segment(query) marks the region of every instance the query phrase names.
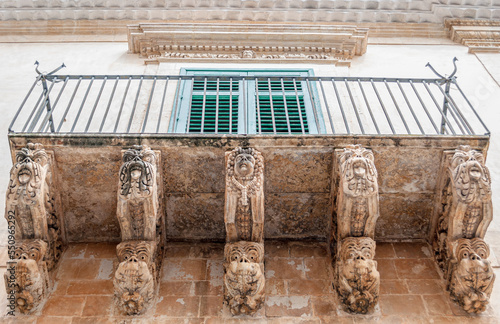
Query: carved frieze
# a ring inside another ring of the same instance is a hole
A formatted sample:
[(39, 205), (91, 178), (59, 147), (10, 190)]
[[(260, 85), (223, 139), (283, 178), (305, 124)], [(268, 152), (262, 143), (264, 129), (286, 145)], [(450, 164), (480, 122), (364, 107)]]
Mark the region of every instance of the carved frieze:
[(454, 18), (445, 20), (445, 26), (449, 36), (453, 41), (469, 47), (469, 53), (494, 52), (500, 52), (500, 21), (475, 19), (466, 19)]
[(156, 223), (159, 215), (158, 208), (157, 171), (155, 152), (146, 146), (136, 146), (126, 151), (123, 155), (123, 163), (120, 169), (118, 199), (117, 216), (120, 224), (122, 240), (156, 240)]
[(4, 273), (5, 281), (5, 285), (9, 296), (14, 294), (16, 308), (23, 314), (28, 314), (34, 312), (48, 294), (50, 282), (47, 266), (45, 259), (48, 249), (48, 244), (42, 240), (38, 239), (32, 239), (30, 240), (24, 240), (16, 243), (13, 258), (7, 262), (8, 271)]
[(264, 168), (264, 161), (261, 153), (252, 148), (243, 148), (239, 147), (226, 154), (226, 181), (225, 204), (224, 216), (227, 236), (227, 242), (245, 241), (262, 242), (263, 238), (264, 208), (264, 195), (263, 190)]
[(264, 293), (265, 287), (264, 266), (263, 262), (264, 258), (264, 247), (262, 243), (240, 241), (235, 243), (227, 243), (225, 247), (224, 280), (225, 291), (224, 298), (233, 315), (237, 315), (244, 314), (251, 315), (261, 308), (265, 297)]
[(456, 301), (468, 312), (480, 312), (484, 311), (489, 299), (494, 279), (490, 264), (486, 259), (489, 254), (489, 248), (483, 240), (493, 216), (491, 197), (491, 182), (490, 175), (485, 163), (483, 154), (472, 149), (468, 146), (460, 146), (453, 154), (449, 153), (443, 164), (443, 172), (447, 173), (442, 177), (438, 211), (438, 219), (435, 234), (433, 240), (436, 261), (444, 273), (451, 296)]
[(338, 252), (338, 259), (336, 268), (337, 290), (345, 310), (349, 312), (365, 314), (373, 310), (378, 301), (380, 280), (380, 276), (377, 270), (377, 262), (373, 260), (375, 255), (375, 250), (376, 244), (374, 240), (368, 237), (348, 237), (341, 242)]
[(153, 300), (157, 277), (154, 259), (156, 255), (156, 243), (153, 241), (127, 241), (120, 243), (117, 247), (117, 254), (120, 263), (114, 277), (114, 291), (118, 306), (121, 311), (128, 315), (134, 315), (143, 313), (151, 304), (152, 299)]

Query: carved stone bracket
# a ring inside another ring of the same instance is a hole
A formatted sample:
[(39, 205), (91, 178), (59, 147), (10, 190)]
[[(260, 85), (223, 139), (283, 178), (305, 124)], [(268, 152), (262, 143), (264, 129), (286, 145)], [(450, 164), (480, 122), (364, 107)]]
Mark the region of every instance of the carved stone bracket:
[(489, 248), (483, 240), (493, 215), (491, 197), (491, 182), (490, 175), (485, 163), (483, 154), (472, 149), (468, 146), (461, 146), (453, 152), (445, 153), (442, 168), (443, 175), (440, 182), (440, 190), (436, 206), (437, 222), (433, 239), (433, 244), (436, 260), (444, 273), (451, 296), (457, 302), (469, 313), (476, 313), (484, 311), (490, 296), (494, 278), (489, 261), (486, 260), (489, 255)]
[(144, 313), (151, 305), (155, 295), (163, 252), (163, 220), (161, 216), (160, 201), (160, 193), (157, 185), (159, 181), (158, 166), (159, 155), (146, 146), (135, 146), (123, 153), (123, 163), (120, 170), (117, 213), (117, 217), (120, 223), (122, 242), (117, 247), (117, 254), (120, 263), (115, 273), (114, 282), (114, 289), (117, 306), (120, 311), (128, 315), (134, 315)]
[[(57, 213), (57, 205), (52, 182), (53, 154), (45, 151), (42, 145), (30, 143), (26, 148), (16, 152), (16, 161), (10, 172), (10, 179), (6, 195), (6, 217), (9, 228), (9, 233), (15, 243), (15, 249), (9, 249), (9, 266), (14, 272), (9, 274), (10, 284), (15, 282), (16, 308), (23, 313), (33, 313), (49, 294), (50, 280), (49, 273), (55, 266), (61, 255), (63, 249), (61, 223)], [(6, 284), (8, 295), (11, 289)]]
[(373, 260), (376, 244), (374, 240), (375, 227), (379, 214), (379, 203), (377, 173), (374, 163), (374, 156), (372, 152), (358, 145), (349, 146), (342, 151), (338, 150), (334, 153), (336, 163), (334, 172), (339, 174), (338, 180), (334, 182), (334, 189), (337, 193), (334, 197), (335, 209), (332, 221), (331, 247), (336, 259), (335, 284), (345, 310), (349, 312), (365, 314), (373, 310), (378, 301), (380, 279), (377, 269), (377, 263)]
[(226, 153), (226, 179), (225, 208), (224, 215), (226, 231), (225, 261), (224, 266), (224, 283), (225, 289), (224, 296), (225, 302), (229, 307), (233, 315), (247, 314), (252, 315), (261, 308), (264, 300), (264, 289), (265, 285), (263, 260), (264, 256), (263, 234), (264, 224), (264, 161), (261, 153), (252, 148), (238, 148)]
[(445, 20), (445, 27), (451, 40), (469, 47), (469, 53), (492, 52), (500, 52), (500, 21), (490, 20), (462, 19), (454, 18)]
[(198, 23), (189, 24), (175, 23), (143, 23), (143, 24), (128, 26), (129, 52), (138, 53), (145, 58), (145, 63), (155, 63), (189, 59), (191, 61), (228, 61), (247, 62), (270, 61), (301, 62), (305, 61), (349, 66), (352, 58), (357, 55), (361, 55), (366, 52), (368, 33), (368, 28), (359, 28), (354, 25), (318, 25), (302, 24), (299, 28), (285, 24), (264, 24), (224, 23), (220, 24)]

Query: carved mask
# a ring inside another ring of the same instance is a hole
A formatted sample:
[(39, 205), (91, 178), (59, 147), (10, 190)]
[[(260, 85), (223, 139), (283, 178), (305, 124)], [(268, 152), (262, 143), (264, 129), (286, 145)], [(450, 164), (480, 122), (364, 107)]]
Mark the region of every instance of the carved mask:
[(374, 157), (372, 152), (357, 145), (346, 147), (340, 158), (341, 168), (341, 175), (345, 184), (345, 192), (350, 195), (355, 196), (365, 196), (374, 194), (378, 191), (377, 174), (374, 162)]
[(255, 158), (250, 154), (243, 153), (238, 155), (237, 155), (235, 159), (235, 175), (240, 178), (247, 178), (253, 176), (255, 164)]
[(470, 261), (475, 263), (479, 263), (485, 260), (489, 257), (489, 248), (487, 244), (482, 239), (478, 238), (472, 239), (459, 239), (456, 251), (456, 254), (459, 262), (465, 261), (469, 262)]
[(341, 247), (342, 253), (341, 257), (344, 262), (354, 268), (349, 270), (355, 272), (352, 274), (362, 275), (368, 273), (368, 269), (373, 267), (373, 259), (375, 255), (375, 242), (371, 239), (366, 237), (358, 238), (352, 238), (352, 237), (344, 240)]
[(24, 148), (16, 153), (16, 162), (11, 171), (11, 178), (9, 186), (11, 190), (18, 186), (26, 186), (29, 196), (34, 197), (35, 195), (34, 190), (41, 186), (42, 167), (48, 163), (48, 156), (43, 148), (42, 144), (34, 144), (30, 143), (27, 148)]
[(42, 260), (47, 250), (47, 243), (41, 240), (29, 240), (16, 245), (16, 248), (14, 254), (14, 258), (20, 260), (33, 260), (37, 263)]
[(227, 244), (225, 251), (226, 261), (229, 266), (229, 269), (232, 273), (239, 274), (249, 273), (255, 275), (260, 275), (260, 265), (263, 261), (263, 248), (261, 244), (250, 242), (245, 242), (244, 241), (231, 244)]
[(488, 198), (491, 193), (491, 182), (488, 169), (484, 165), (484, 157), (481, 153), (474, 150), (471, 150), (469, 146), (460, 146), (456, 151), (451, 162), (451, 168), (456, 187), (457, 193), (462, 200), (469, 203), (477, 199), (483, 200)]
[(120, 175), (121, 195), (126, 196), (133, 192), (140, 194), (144, 194), (148, 195), (152, 193), (151, 190), (153, 183), (155, 156), (153, 151), (149, 147), (135, 146), (133, 148), (126, 151), (123, 156), (123, 164), (120, 170)]

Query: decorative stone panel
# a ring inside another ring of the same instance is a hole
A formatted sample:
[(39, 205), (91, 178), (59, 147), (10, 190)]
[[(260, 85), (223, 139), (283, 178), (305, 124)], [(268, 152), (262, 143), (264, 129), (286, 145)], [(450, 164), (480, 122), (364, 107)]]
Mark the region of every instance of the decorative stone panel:
[(488, 20), (462, 19), (454, 18), (454, 19), (445, 19), (445, 26), (451, 39), (456, 42), (466, 46), (469, 48), (469, 53), (492, 52), (500, 52), (500, 21), (496, 20)]

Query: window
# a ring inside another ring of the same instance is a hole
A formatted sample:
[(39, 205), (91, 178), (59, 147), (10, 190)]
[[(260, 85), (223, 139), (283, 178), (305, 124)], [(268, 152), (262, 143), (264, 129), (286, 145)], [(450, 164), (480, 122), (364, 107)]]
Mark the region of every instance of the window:
[(203, 70), (183, 70), (181, 74), (195, 76), (196, 80), (188, 79), (181, 82), (179, 89), (176, 107), (169, 128), (169, 132), (176, 133), (239, 134), (316, 134), (324, 132), (323, 121), (320, 110), (315, 108), (320, 106), (315, 97), (316, 90), (312, 82), (294, 80), (294, 77), (310, 76), (311, 71), (273, 71), (269, 70), (237, 71)]

